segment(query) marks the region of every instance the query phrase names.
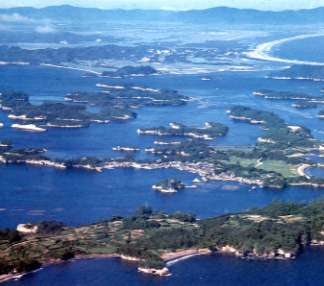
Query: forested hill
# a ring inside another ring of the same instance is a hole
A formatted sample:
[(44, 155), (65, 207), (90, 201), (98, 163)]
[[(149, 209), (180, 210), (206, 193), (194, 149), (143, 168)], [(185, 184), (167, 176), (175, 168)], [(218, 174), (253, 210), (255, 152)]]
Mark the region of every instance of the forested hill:
[(61, 6), (52, 6), (39, 9), (28, 7), (23, 7), (7, 9), (0, 9), (0, 14), (4, 15), (18, 14), (25, 17), (36, 19), (48, 19), (62, 21), (154, 21), (175, 21), (199, 23), (218, 23), (239, 24), (243, 23), (250, 24), (311, 24), (324, 22), (324, 7), (306, 10), (289, 10), (276, 12), (272, 11), (262, 11), (251, 9), (240, 9), (224, 7), (219, 7), (202, 10), (174, 11), (158, 10), (125, 10), (121, 9), (107, 10), (92, 8), (83, 8), (66, 5)]

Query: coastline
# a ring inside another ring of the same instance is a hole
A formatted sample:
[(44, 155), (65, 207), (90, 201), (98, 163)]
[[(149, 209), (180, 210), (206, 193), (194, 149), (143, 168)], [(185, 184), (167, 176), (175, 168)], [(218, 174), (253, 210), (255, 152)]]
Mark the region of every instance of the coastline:
[(27, 273), (20, 273), (22, 274), (16, 273), (18, 274), (8, 274), (0, 275), (0, 283), (9, 282), (7, 281), (16, 280), (22, 278), (23, 276), (29, 274)]
[[(166, 252), (161, 255), (162, 260), (166, 262), (166, 267), (160, 269), (137, 267), (138, 271), (145, 274), (162, 277), (167, 277), (172, 275), (169, 269), (169, 267), (175, 264), (194, 257), (211, 255), (215, 253), (226, 255), (233, 255), (238, 258), (245, 258), (243, 254), (233, 247), (229, 246), (224, 246), (213, 251), (207, 248), (202, 248), (184, 249), (173, 252)], [(111, 259), (118, 258), (125, 261), (134, 262), (138, 262), (142, 259), (135, 257), (130, 257), (119, 254), (114, 253), (110, 254), (77, 255), (70, 260), (51, 260), (44, 263), (40, 268), (30, 272), (18, 273), (12, 273), (0, 275), (0, 283), (8, 282), (9, 281), (19, 279), (26, 275), (39, 271), (50, 266), (65, 263), (72, 263), (76, 261), (83, 260)], [(279, 260), (287, 260), (295, 258), (295, 256), (278, 249), (279, 256), (275, 256), (275, 252), (268, 255), (258, 255), (254, 254), (246, 258), (253, 259), (268, 260), (272, 259)], [(316, 247), (323, 246), (324, 242), (319, 242), (313, 241), (310, 245), (310, 247)]]
[(312, 167), (310, 164), (302, 164), (302, 165), (298, 167), (297, 172), (299, 176), (302, 176), (308, 178), (306, 179), (310, 179), (310, 176), (306, 174), (306, 170)]
[(289, 64), (296, 65), (307, 65), (320, 66), (324, 66), (324, 62), (306, 61), (298, 60), (294, 60), (277, 57), (270, 54), (271, 50), (275, 47), (291, 41), (299, 40), (324, 36), (323, 32), (318, 34), (310, 34), (298, 35), (293, 37), (285, 38), (264, 43), (258, 45), (254, 50), (250, 51), (245, 54), (248, 58), (259, 60), (274, 62)]
[[(162, 163), (157, 162), (145, 163), (126, 161), (122, 162), (114, 161), (110, 161), (101, 166), (79, 164), (73, 165), (73, 168), (86, 171), (102, 172), (107, 170), (124, 169), (147, 170), (170, 169), (174, 169), (182, 172), (186, 172), (200, 176), (203, 181), (216, 181), (231, 182), (262, 187), (264, 187), (264, 181), (260, 179), (240, 177), (233, 174), (224, 172), (217, 174), (213, 173), (212, 166), (203, 162), (191, 163), (186, 163), (179, 161), (173, 161)], [(18, 164), (16, 165), (24, 164), (32, 166), (55, 168), (63, 170), (67, 168), (64, 161), (57, 161), (57, 162), (47, 159), (20, 159), (14, 162), (10, 162), (4, 157), (0, 155), (0, 164)], [(297, 170), (299, 177), (303, 177), (308, 181), (299, 182), (291, 182), (287, 183), (287, 186), (309, 186), (315, 188), (323, 188), (324, 184), (309, 181), (312, 178), (305, 173), (307, 169), (315, 166), (308, 164), (301, 164)], [(277, 189), (280, 187), (273, 185), (272, 187)]]
[(211, 255), (213, 252), (210, 250), (206, 248), (201, 248), (203, 249), (193, 249), (181, 250), (174, 252), (168, 252), (161, 255), (161, 257), (167, 264), (167, 266), (170, 266), (187, 259), (189, 259), (196, 256), (207, 255)]
[(72, 67), (60, 65), (51, 64), (41, 63), (40, 66), (48, 67), (53, 68), (66, 69), (79, 71), (84, 72), (90, 73), (96, 75), (101, 75), (101, 73), (99, 72), (93, 71), (95, 70), (90, 70), (76, 67)]

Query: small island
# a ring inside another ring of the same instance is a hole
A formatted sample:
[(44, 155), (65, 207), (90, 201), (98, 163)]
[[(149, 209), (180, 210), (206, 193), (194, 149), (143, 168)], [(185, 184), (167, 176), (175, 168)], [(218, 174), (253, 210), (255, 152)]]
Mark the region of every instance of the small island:
[(265, 89), (261, 89), (254, 92), (253, 93), (254, 96), (263, 97), (264, 99), (273, 100), (278, 100), (291, 101), (292, 103), (292, 107), (296, 108), (297, 109), (308, 109), (317, 108), (319, 104), (320, 105), (324, 105), (324, 96), (320, 95), (321, 96), (313, 96), (308, 94), (295, 92), (285, 91), (278, 91)]
[(146, 274), (162, 276), (172, 275), (168, 268), (169, 262), (181, 258), (191, 257), (195, 255), (206, 255), (214, 253), (224, 253), (243, 258), (266, 259), (295, 259), (301, 251), (309, 246), (317, 246), (324, 245), (324, 204), (322, 200), (308, 204), (292, 204), (274, 203), (264, 208), (251, 210), (246, 212), (231, 214), (199, 220), (192, 214), (177, 212), (173, 214), (167, 214), (153, 211), (150, 207), (141, 207), (133, 216), (127, 217), (116, 216), (108, 220), (93, 224), (76, 227), (70, 227), (54, 221), (47, 221), (36, 224), (20, 224), (16, 230), (0, 230), (0, 281), (6, 281), (48, 265), (75, 259), (106, 258), (116, 257), (138, 264), (138, 270)]
[(116, 152), (132, 153), (139, 152), (140, 150), (140, 148), (132, 146), (115, 146), (117, 147), (113, 147), (112, 150)]
[(297, 109), (303, 110), (304, 109), (313, 109), (318, 107), (318, 104), (313, 102), (303, 101), (300, 102), (291, 104), (293, 105), (291, 106)]
[(180, 181), (172, 178), (173, 179), (167, 179), (160, 182), (152, 186), (153, 189), (158, 191), (162, 193), (175, 193), (181, 190), (185, 189), (185, 185)]
[(144, 128), (138, 129), (138, 134), (141, 135), (165, 136), (174, 137), (187, 137), (197, 139), (208, 140), (212, 140), (218, 137), (221, 137), (226, 135), (228, 131), (228, 127), (222, 124), (218, 123), (210, 122), (206, 122), (202, 128), (188, 127), (182, 124), (173, 122), (169, 124), (169, 128), (164, 127), (148, 128)]
[(305, 80), (320, 81), (324, 81), (324, 67), (322, 66), (310, 65), (294, 65), (286, 69), (274, 72), (270, 74), (270, 77), (274, 79), (289, 80)]
[(155, 75), (160, 73), (157, 70), (150, 66), (126, 66), (117, 69), (114, 71), (104, 71), (102, 74), (103, 78), (104, 77), (121, 78), (131, 76), (140, 76)]

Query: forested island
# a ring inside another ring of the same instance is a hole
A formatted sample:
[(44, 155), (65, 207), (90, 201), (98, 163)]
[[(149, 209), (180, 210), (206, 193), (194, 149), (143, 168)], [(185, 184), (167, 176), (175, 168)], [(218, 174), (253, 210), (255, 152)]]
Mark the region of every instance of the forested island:
[[(189, 99), (188, 97), (178, 94), (177, 91), (169, 90), (157, 90), (149, 88), (136, 86), (127, 86), (123, 87), (100, 84), (98, 87), (105, 89), (101, 92), (94, 93), (84, 92), (76, 92), (66, 95), (64, 103), (60, 102), (47, 101), (39, 105), (35, 105), (31, 103), (27, 94), (20, 92), (0, 92), (0, 108), (5, 112), (9, 113), (8, 117), (15, 122), (11, 127), (27, 131), (34, 131), (43, 132), (50, 128), (78, 128), (87, 127), (91, 124), (106, 124), (115, 121), (126, 121), (136, 118), (136, 109), (147, 106), (173, 106), (184, 105)], [(92, 112), (88, 110), (91, 108), (98, 108), (98, 112)]]
[[(128, 168), (149, 170), (156, 169), (166, 169), (170, 168), (198, 175), (202, 181), (216, 180), (237, 182), (265, 188), (273, 188), (282, 189), (289, 186), (305, 186), (317, 188), (324, 188), (324, 178), (308, 175), (306, 170), (310, 168), (322, 168), (323, 166), (307, 159), (307, 155), (314, 153), (322, 152), (324, 143), (313, 138), (310, 130), (302, 126), (286, 124), (284, 120), (273, 113), (242, 106), (233, 106), (229, 111), (229, 116), (232, 120), (256, 125), (263, 129), (263, 135), (259, 137), (255, 145), (251, 146), (221, 146), (209, 144), (212, 140), (226, 135), (228, 128), (220, 123), (208, 123), (202, 128), (188, 127), (178, 123), (172, 123), (170, 127), (164, 127), (140, 129), (139, 134), (161, 137), (166, 136), (167, 141), (154, 141), (155, 145), (141, 150), (137, 147), (136, 152), (143, 151), (154, 155), (153, 159), (137, 160), (127, 152), (127, 156), (113, 159), (108, 158), (85, 157), (68, 160), (48, 158), (44, 149), (16, 149), (11, 145), (5, 145), (0, 148), (0, 162), (4, 164), (23, 164), (52, 167), (63, 169), (75, 169), (102, 172), (106, 170), (120, 168)], [(133, 147), (116, 147), (116, 151), (129, 151)], [(175, 136), (178, 140), (168, 141)]]
[(226, 253), (245, 258), (272, 259), (294, 259), (307, 245), (324, 245), (324, 201), (318, 201), (308, 205), (302, 204), (292, 204), (274, 203), (264, 208), (251, 210), (243, 213), (231, 214), (200, 220), (191, 214), (178, 212), (173, 214), (167, 214), (153, 211), (150, 207), (142, 207), (133, 216), (127, 217), (117, 216), (105, 221), (94, 224), (75, 227), (68, 227), (59, 222), (49, 221), (36, 224), (24, 224), (18, 225), (17, 230), (0, 230), (0, 281), (4, 281), (47, 265), (73, 259), (100, 258), (119, 257), (137, 264), (140, 272), (157, 275), (171, 275), (167, 267), (169, 261), (187, 256), (218, 253)]
[(131, 76), (141, 76), (154, 75), (159, 73), (156, 69), (150, 66), (126, 66), (117, 69), (113, 71), (105, 71), (100, 74), (104, 77), (121, 78)]
[(228, 127), (222, 124), (213, 122), (206, 122), (202, 128), (188, 127), (182, 124), (178, 123), (170, 123), (168, 128), (164, 127), (150, 128), (144, 128), (138, 129), (138, 134), (143, 135), (159, 136), (184, 137), (206, 140), (212, 140), (218, 137), (221, 137), (226, 135), (228, 131)]
[(323, 95), (317, 96), (313, 96), (308, 94), (296, 92), (284, 91), (278, 91), (265, 89), (261, 89), (254, 92), (253, 93), (254, 96), (257, 96), (262, 97), (269, 100), (281, 100), (290, 101), (292, 102), (292, 106), (298, 109), (306, 109), (317, 108), (319, 104), (320, 105), (324, 105), (324, 97)]
[(321, 119), (324, 119), (324, 110), (321, 110), (319, 113), (318, 117)]
[(174, 178), (170, 178), (172, 179), (167, 179), (160, 182), (152, 186), (153, 189), (158, 191), (162, 193), (175, 193), (181, 190), (185, 189), (185, 185), (180, 181)]
[(294, 65), (286, 69), (274, 72), (270, 74), (270, 77), (276, 79), (288, 79), (303, 80), (324, 81), (324, 67), (319, 65), (318, 66), (314, 65)]

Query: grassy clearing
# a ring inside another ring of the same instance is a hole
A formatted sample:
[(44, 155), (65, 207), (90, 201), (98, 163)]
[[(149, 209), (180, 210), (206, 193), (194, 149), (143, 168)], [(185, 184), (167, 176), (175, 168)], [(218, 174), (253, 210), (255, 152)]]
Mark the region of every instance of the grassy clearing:
[(298, 171), (297, 173), (298, 166), (289, 164), (284, 161), (280, 160), (272, 160), (260, 161), (256, 159), (249, 159), (232, 156), (229, 161), (232, 164), (239, 164), (243, 167), (252, 167), (264, 170), (270, 172), (275, 172), (280, 174), (285, 178), (289, 178), (298, 176)]
[(285, 178), (289, 178), (298, 176), (298, 174), (297, 170), (298, 166), (289, 164), (285, 163), (287, 162), (276, 160), (266, 160), (268, 161), (263, 161), (262, 164), (259, 165), (258, 168), (268, 171), (273, 171), (279, 173)]
[(237, 164), (238, 163), (243, 167), (248, 167), (252, 166), (254, 167), (258, 164), (258, 160), (256, 159), (252, 159), (242, 158), (233, 156), (231, 157), (230, 158), (229, 163), (233, 164)]

